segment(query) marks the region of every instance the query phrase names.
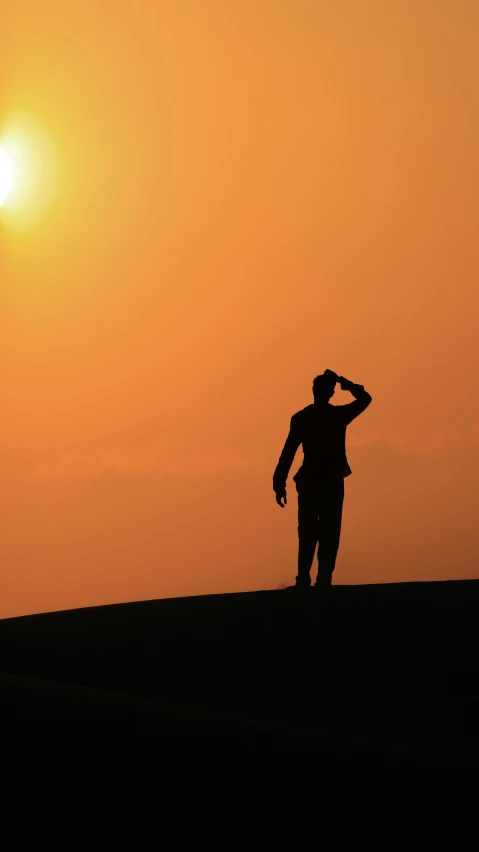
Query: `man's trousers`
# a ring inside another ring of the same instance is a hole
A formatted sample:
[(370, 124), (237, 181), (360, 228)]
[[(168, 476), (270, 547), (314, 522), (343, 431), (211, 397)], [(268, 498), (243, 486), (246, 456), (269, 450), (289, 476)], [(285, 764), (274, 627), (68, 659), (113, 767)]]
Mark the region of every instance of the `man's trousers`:
[(317, 545), (318, 566), (317, 585), (330, 585), (339, 546), (344, 495), (344, 478), (340, 476), (331, 476), (323, 479), (304, 481), (296, 485), (298, 496), (298, 532), (299, 540), (297, 585), (309, 586), (311, 582), (310, 573)]

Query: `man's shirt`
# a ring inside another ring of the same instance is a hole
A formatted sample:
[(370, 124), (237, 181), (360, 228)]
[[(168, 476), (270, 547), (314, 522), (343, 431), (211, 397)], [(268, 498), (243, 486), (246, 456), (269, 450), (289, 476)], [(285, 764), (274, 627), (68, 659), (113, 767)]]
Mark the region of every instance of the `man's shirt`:
[(349, 423), (367, 408), (373, 398), (359, 385), (355, 385), (354, 390), (355, 401), (345, 405), (336, 406), (329, 404), (312, 404), (293, 415), (291, 419), (290, 430), (273, 476), (273, 488), (277, 492), (286, 486), (286, 481), (298, 447), (302, 444), (304, 456), (303, 463), (293, 478), (296, 484), (335, 475), (345, 477), (352, 473), (346, 457), (346, 430)]

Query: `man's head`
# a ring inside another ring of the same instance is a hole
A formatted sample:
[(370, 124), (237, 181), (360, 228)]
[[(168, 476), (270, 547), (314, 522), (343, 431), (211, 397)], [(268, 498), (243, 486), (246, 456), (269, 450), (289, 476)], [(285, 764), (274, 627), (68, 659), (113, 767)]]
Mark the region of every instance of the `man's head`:
[(313, 391), (314, 401), (317, 403), (327, 403), (334, 393), (336, 380), (327, 375), (323, 374), (316, 376), (313, 382)]

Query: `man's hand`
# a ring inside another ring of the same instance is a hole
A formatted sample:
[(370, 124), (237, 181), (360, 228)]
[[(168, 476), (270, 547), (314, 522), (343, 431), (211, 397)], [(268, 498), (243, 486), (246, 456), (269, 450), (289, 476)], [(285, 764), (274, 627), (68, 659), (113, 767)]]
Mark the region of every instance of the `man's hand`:
[(276, 497), (276, 501), (281, 508), (284, 508), (287, 502), (286, 492), (286, 488), (281, 489), (275, 492)]
[(363, 386), (357, 385), (349, 380), (343, 376), (340, 376), (333, 371), (326, 368), (324, 375), (328, 375), (332, 379), (334, 378), (336, 382), (338, 382), (342, 390), (351, 392), (353, 388), (363, 388)]
[(341, 389), (345, 391), (349, 390), (352, 383), (343, 376), (339, 376), (338, 379)]
[(333, 371), (329, 369), (324, 370), (324, 375), (329, 377), (330, 378), (335, 380), (336, 382), (339, 381), (339, 376)]
[(341, 389), (345, 391), (350, 391), (350, 393), (353, 389), (363, 388), (363, 386), (358, 385), (342, 376), (341, 375), (338, 379)]

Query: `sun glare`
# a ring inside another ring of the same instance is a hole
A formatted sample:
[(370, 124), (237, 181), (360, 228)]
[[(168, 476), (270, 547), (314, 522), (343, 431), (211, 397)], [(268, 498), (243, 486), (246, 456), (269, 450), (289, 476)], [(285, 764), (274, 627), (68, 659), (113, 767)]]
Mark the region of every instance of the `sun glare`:
[(26, 231), (37, 226), (51, 205), (58, 188), (58, 176), (59, 166), (57, 150), (46, 128), (36, 117), (24, 112), (19, 112), (10, 115), (7, 122), (2, 127), (0, 147), (0, 204), (2, 212), (2, 226), (11, 231)]
[(13, 182), (12, 168), (10, 159), (6, 152), (0, 147), (0, 207), (4, 203), (8, 195)]

